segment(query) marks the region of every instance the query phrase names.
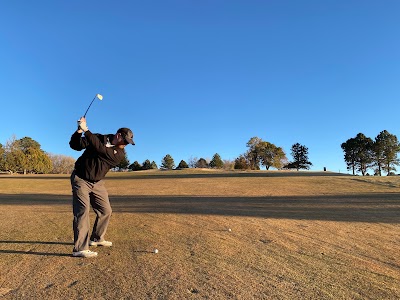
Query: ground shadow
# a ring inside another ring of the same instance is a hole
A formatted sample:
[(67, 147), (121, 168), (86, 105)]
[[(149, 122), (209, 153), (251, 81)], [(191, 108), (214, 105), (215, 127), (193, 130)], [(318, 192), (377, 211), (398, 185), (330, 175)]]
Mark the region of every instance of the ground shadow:
[[(279, 219), (322, 220), (357, 222), (369, 222), (400, 223), (400, 193), (370, 193), (366, 194), (340, 195), (296, 196), (273, 196), (253, 197), (249, 196), (235, 197), (189, 196), (109, 196), (114, 213), (163, 213), (238, 216), (244, 216)], [(43, 209), (42, 205), (63, 205), (54, 212), (61, 212), (70, 210), (71, 197), (56, 195), (4, 195), (0, 196), (0, 205), (29, 205), (32, 211), (37, 204), (38, 209)]]
[(73, 243), (71, 242), (62, 242), (36, 241), (20, 241), (4, 240), (0, 240), (0, 244), (35, 244), (52, 245), (73, 245)]
[[(50, 256), (61, 256), (59, 257), (71, 256), (71, 254), (60, 253), (42, 252), (34, 251), (26, 250), (28, 251), (16, 250), (0, 250), (0, 254), (24, 254), (29, 255)], [(71, 242), (61, 242), (55, 241), (57, 242), (49, 241), (24, 241), (4, 240), (0, 240), (0, 245), (3, 244), (31, 244), (52, 245), (73, 245), (73, 243)]]
[(30, 255), (49, 256), (55, 256), (66, 257), (66, 256), (70, 257), (72, 256), (71, 254), (59, 253), (38, 252), (30, 251), (11, 250), (10, 250), (0, 250), (0, 254), (25, 254)]
[(283, 219), (326, 220), (355, 222), (373, 222), (400, 223), (400, 194), (394, 193), (392, 194), (368, 194), (346, 195), (308, 196), (279, 197), (275, 196), (257, 197), (189, 197), (185, 196), (175, 197), (166, 196), (162, 197), (145, 196), (129, 197), (112, 197), (111, 201), (114, 212), (157, 213), (192, 214), (209, 215), (242, 216)]

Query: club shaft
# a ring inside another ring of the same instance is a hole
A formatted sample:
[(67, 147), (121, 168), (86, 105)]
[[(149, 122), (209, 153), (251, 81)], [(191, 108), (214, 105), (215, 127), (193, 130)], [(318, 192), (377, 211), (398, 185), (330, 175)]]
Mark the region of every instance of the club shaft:
[(97, 95), (96, 95), (91, 102), (86, 111), (83, 117), (86, 117), (86, 115), (88, 111), (95, 99), (96, 99)]

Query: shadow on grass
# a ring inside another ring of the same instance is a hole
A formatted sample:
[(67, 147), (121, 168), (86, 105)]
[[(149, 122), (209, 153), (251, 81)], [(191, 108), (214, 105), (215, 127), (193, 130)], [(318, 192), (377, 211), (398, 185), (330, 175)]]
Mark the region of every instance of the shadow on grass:
[[(367, 222), (400, 223), (400, 193), (370, 193), (369, 194), (337, 195), (305, 196), (275, 196), (253, 197), (248, 196), (238, 197), (184, 196), (109, 196), (114, 213), (162, 213), (234, 216), (243, 216), (280, 219), (319, 220), (354, 222)], [(19, 205), (28, 206), (31, 211), (40, 205), (37, 209), (43, 209), (44, 205), (56, 213), (71, 211), (71, 196), (49, 195), (2, 195), (0, 197), (0, 205)], [(55, 205), (60, 205), (55, 209), (51, 207)]]
[[(0, 254), (24, 254), (29, 255), (50, 256), (60, 256), (58, 257), (73, 256), (70, 254), (61, 253), (41, 252), (33, 251), (27, 250), (29, 251), (15, 250), (0, 250)], [(3, 244), (31, 244), (52, 245), (73, 245), (73, 243), (71, 242), (63, 242), (41, 241), (24, 241), (4, 240), (0, 240), (0, 245)]]
[(59, 253), (38, 252), (30, 251), (11, 250), (0, 250), (0, 254), (21, 254), (32, 255), (47, 256), (51, 256), (68, 257), (72, 257), (72, 255), (71, 254)]
[(52, 245), (73, 245), (73, 243), (71, 242), (58, 242), (40, 241), (20, 241), (4, 240), (0, 240), (0, 244), (35, 244)]

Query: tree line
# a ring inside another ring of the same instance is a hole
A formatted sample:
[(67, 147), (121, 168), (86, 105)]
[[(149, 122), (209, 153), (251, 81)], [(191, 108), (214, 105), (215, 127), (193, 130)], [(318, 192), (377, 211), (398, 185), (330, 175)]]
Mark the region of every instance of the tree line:
[[(308, 159), (308, 148), (300, 143), (293, 144), (291, 149), (292, 161), (288, 160), (282, 147), (278, 147), (272, 143), (263, 140), (257, 137), (252, 137), (246, 144), (248, 150), (233, 161), (227, 160), (222, 160), (221, 156), (216, 152), (210, 160), (203, 158), (190, 157), (189, 162), (181, 160), (177, 166), (172, 156), (168, 153), (161, 161), (160, 168), (165, 169), (203, 168), (222, 169), (260, 170), (262, 166), (267, 170), (274, 168), (279, 170), (286, 169), (294, 169), (298, 170), (303, 169), (309, 169), (312, 164)], [(136, 166), (140, 165), (137, 161), (132, 165)], [(129, 169), (135, 170), (130, 165)]]
[[(121, 171), (125, 170), (132, 171), (158, 169), (208, 168), (221, 169), (259, 170), (263, 167), (267, 170), (274, 168), (278, 170), (289, 169), (309, 169), (312, 165), (308, 158), (308, 147), (299, 143), (293, 144), (291, 148), (292, 160), (289, 161), (283, 148), (263, 140), (258, 137), (253, 137), (246, 143), (247, 151), (232, 160), (223, 160), (219, 154), (215, 153), (211, 159), (190, 157), (188, 161), (182, 160), (176, 165), (173, 157), (169, 154), (165, 155), (158, 166), (156, 162), (147, 159), (142, 163), (135, 161), (131, 164), (126, 153), (124, 158), (114, 171)], [(359, 172), (363, 175), (369, 175), (368, 170), (372, 170), (374, 175), (381, 176), (384, 172), (388, 175), (395, 175), (396, 166), (400, 165), (400, 161), (397, 156), (400, 151), (400, 145), (396, 136), (383, 129), (373, 140), (361, 133), (341, 144), (347, 169), (355, 175)], [(75, 159), (71, 157), (46, 153), (38, 142), (29, 137), (18, 139), (13, 136), (4, 146), (0, 143), (0, 171), (11, 173), (26, 173), (44, 174), (48, 173), (59, 174), (66, 174), (71, 173), (74, 167)]]
[[(248, 150), (234, 160), (223, 160), (219, 154), (216, 152), (210, 160), (204, 158), (190, 157), (188, 162), (181, 160), (176, 167), (173, 157), (169, 154), (162, 158), (159, 168), (155, 161), (151, 161), (147, 159), (142, 163), (135, 161), (131, 164), (126, 153), (124, 158), (118, 166), (112, 171), (134, 171), (156, 169), (212, 168), (217, 169), (226, 169), (259, 170), (262, 166), (269, 170), (270, 168), (283, 169), (308, 169), (312, 165), (308, 160), (308, 147), (297, 143), (292, 146), (292, 152), (293, 160), (289, 162), (283, 149), (261, 139), (257, 137), (253, 137), (246, 144)], [(10, 173), (52, 174), (66, 174), (71, 173), (74, 167), (75, 159), (64, 155), (57, 155), (48, 153), (41, 149), (41, 145), (36, 141), (29, 137), (25, 137), (21, 139), (16, 139), (14, 135), (4, 146), (0, 143), (0, 171)]]
[(388, 175), (395, 175), (396, 166), (400, 165), (400, 161), (397, 156), (400, 151), (400, 145), (398, 141), (397, 136), (390, 133), (386, 130), (383, 130), (373, 139), (364, 135), (363, 133), (359, 133), (353, 138), (348, 139), (348, 140), (340, 145), (344, 152), (344, 159), (347, 165), (347, 169), (351, 171), (354, 176), (357, 172), (361, 172), (362, 175), (369, 175), (368, 171), (369, 169), (373, 171), (375, 175), (382, 176), (382, 172), (384, 172)]

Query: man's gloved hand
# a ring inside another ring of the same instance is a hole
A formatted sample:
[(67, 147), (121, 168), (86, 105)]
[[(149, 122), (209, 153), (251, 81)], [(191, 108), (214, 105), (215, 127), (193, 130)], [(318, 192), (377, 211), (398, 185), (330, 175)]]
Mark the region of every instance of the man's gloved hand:
[(86, 122), (86, 119), (83, 117), (81, 117), (81, 119), (77, 121), (78, 125), (78, 130), (81, 130), (85, 132), (89, 130), (88, 129)]

